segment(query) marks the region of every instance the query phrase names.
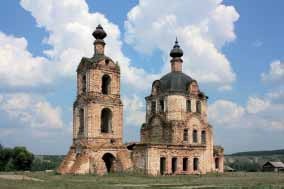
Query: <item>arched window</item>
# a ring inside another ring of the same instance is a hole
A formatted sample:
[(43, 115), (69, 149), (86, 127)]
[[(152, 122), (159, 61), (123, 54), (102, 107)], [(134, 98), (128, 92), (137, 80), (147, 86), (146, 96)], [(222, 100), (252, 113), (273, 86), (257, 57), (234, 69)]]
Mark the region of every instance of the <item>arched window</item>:
[(215, 158), (215, 169), (219, 169), (219, 158)]
[(187, 100), (186, 103), (186, 108), (187, 112), (191, 112), (191, 100)]
[(188, 141), (188, 129), (184, 129), (183, 134), (183, 141)]
[(112, 113), (110, 109), (106, 108), (104, 108), (101, 112), (101, 132), (104, 133), (110, 133), (112, 130)]
[(159, 102), (160, 108), (159, 107), (160, 112), (164, 112), (164, 100), (160, 100)]
[(177, 169), (177, 158), (175, 157), (173, 158), (172, 159), (172, 173), (175, 173)]
[(183, 158), (183, 171), (187, 171), (188, 169), (188, 158)]
[(84, 133), (84, 110), (82, 107), (79, 111), (79, 128), (78, 135), (83, 135)]
[(196, 171), (199, 169), (199, 159), (198, 158), (194, 158), (193, 161), (193, 170)]
[(155, 113), (156, 111), (156, 101), (151, 101), (151, 113)]
[(193, 138), (193, 143), (197, 143), (198, 141), (198, 137), (197, 130), (193, 130), (193, 134), (192, 132)]
[(202, 102), (198, 101), (196, 103), (196, 111), (197, 113), (201, 113), (201, 103)]
[(201, 138), (202, 144), (206, 144), (206, 131), (202, 131), (201, 136)]
[(110, 94), (111, 79), (109, 75), (104, 75), (102, 78), (102, 93), (105, 94)]
[(86, 92), (86, 75), (83, 75), (82, 80), (82, 92)]
[(165, 157), (161, 157), (160, 160), (160, 174), (163, 175), (165, 174), (166, 168), (166, 158)]

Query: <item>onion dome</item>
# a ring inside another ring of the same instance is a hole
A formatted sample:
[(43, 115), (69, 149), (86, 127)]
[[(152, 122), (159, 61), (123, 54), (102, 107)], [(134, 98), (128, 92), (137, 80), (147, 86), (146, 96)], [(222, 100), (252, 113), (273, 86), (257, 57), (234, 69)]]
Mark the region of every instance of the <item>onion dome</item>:
[(170, 52), (170, 56), (173, 58), (177, 58), (175, 57), (179, 58), (183, 56), (183, 52), (178, 43), (178, 41), (176, 37), (175, 45), (174, 45), (172, 50)]
[(160, 79), (160, 83), (161, 83), (160, 89), (162, 93), (169, 93), (174, 92), (183, 93), (187, 94), (189, 84), (194, 80), (189, 76), (181, 72), (171, 72), (165, 75)]
[(96, 28), (96, 30), (91, 34), (98, 40), (103, 40), (107, 35), (102, 26), (99, 24)]

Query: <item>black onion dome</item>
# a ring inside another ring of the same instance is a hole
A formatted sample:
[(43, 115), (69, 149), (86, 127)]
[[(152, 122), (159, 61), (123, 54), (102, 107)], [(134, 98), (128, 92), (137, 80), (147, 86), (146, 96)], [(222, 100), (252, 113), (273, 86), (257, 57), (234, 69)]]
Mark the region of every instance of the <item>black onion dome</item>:
[(103, 40), (107, 35), (102, 26), (99, 24), (96, 28), (96, 29), (93, 33), (92, 35), (97, 39)]
[(176, 37), (175, 46), (174, 44), (173, 48), (170, 52), (170, 56), (173, 58), (178, 57), (182, 57), (183, 56), (183, 52), (178, 43), (178, 41)]
[(162, 93), (167, 92), (178, 92), (187, 93), (189, 84), (194, 80), (189, 76), (181, 72), (171, 72), (167, 74), (160, 79), (160, 89)]

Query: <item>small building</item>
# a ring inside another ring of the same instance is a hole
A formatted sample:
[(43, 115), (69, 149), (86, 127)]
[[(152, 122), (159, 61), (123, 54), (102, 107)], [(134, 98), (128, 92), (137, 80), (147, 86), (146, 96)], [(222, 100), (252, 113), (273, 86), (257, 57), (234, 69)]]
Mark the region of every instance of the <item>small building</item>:
[(284, 163), (282, 162), (275, 162), (269, 161), (267, 162), (263, 165), (263, 166), (262, 170), (264, 171), (268, 171), (273, 172), (273, 171), (275, 172), (284, 171)]
[(236, 170), (229, 166), (224, 166), (224, 171), (227, 172), (236, 172)]

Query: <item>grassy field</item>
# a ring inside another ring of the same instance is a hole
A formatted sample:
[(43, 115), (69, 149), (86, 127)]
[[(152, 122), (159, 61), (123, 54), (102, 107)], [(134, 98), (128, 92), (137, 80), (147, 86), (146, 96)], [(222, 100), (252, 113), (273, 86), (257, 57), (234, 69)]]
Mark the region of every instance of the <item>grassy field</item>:
[[(13, 173), (0, 173), (0, 189), (73, 189), (78, 188), (83, 189), (88, 188), (111, 188), (115, 189), (124, 188), (131, 188), (129, 189), (138, 188), (191, 188), (284, 188), (284, 173), (279, 174), (275, 173), (260, 173), (262, 172), (252, 173), (237, 172), (235, 173), (227, 173), (220, 175), (212, 174), (201, 176), (172, 176), (152, 177), (139, 175), (121, 174), (112, 174), (104, 176), (86, 175), (75, 175), (77, 176), (67, 175), (63, 176), (52, 173), (36, 172), (29, 173), (15, 173), (19, 175), (25, 175), (25, 177), (19, 176), (17, 180), (10, 180), (6, 178), (1, 178)], [(28, 178), (33, 178), (33, 180), (28, 180)]]

